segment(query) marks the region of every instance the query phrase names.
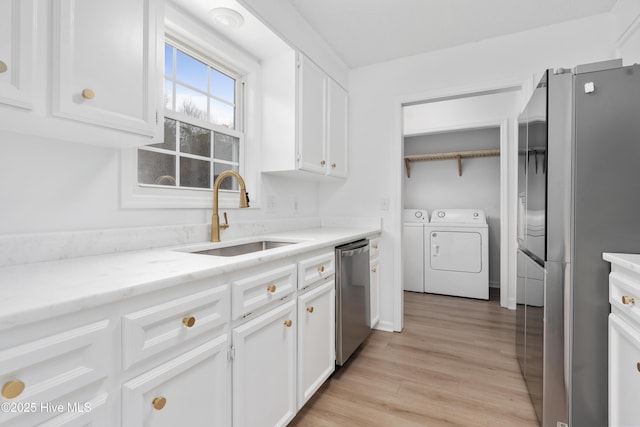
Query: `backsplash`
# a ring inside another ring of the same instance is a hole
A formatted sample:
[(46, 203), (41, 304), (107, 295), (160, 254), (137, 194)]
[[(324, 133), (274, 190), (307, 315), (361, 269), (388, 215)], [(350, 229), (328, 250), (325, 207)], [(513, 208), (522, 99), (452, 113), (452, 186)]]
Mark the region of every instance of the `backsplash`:
[[(1, 235), (0, 240), (0, 266), (33, 263), (104, 254), (181, 245), (208, 241), (210, 237), (210, 224), (190, 224), (186, 225), (177, 225), (133, 228), (106, 229), (66, 232)], [(370, 218), (329, 218), (310, 217), (306, 218), (290, 218), (270, 220), (239, 222), (234, 223), (229, 229), (222, 231), (222, 242), (239, 238), (285, 231), (322, 227), (337, 227), (344, 226), (360, 228), (380, 225), (380, 219)]]

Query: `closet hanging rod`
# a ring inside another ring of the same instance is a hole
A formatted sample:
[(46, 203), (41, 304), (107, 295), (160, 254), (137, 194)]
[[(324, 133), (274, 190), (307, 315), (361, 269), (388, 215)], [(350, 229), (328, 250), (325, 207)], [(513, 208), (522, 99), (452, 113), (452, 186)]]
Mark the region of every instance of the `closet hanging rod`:
[(407, 175), (407, 177), (410, 177), (410, 163), (420, 161), (447, 160), (457, 160), (458, 164), (458, 172), (459, 176), (462, 176), (462, 159), (465, 158), (494, 157), (500, 155), (500, 149), (488, 149), (486, 150), (463, 151), (449, 152), (445, 152), (425, 154), (406, 155), (404, 158)]

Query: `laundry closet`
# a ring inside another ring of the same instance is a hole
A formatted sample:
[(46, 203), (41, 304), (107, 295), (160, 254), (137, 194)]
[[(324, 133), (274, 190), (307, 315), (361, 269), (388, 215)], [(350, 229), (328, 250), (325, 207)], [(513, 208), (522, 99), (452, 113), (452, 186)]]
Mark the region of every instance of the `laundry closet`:
[(405, 107), (404, 165), (403, 182), (403, 290), (481, 299), (489, 299), (489, 287), (501, 288), (501, 140), (505, 135), (497, 118), (483, 122), (484, 105), (497, 102), (503, 106), (496, 115), (505, 120), (513, 114), (515, 102), (513, 94), (505, 93), (472, 98)]

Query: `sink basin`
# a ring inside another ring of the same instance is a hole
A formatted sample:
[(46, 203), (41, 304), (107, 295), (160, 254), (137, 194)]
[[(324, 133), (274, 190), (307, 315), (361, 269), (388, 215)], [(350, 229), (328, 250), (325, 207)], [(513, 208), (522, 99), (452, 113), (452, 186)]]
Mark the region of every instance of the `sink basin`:
[(228, 257), (241, 255), (285, 246), (295, 244), (294, 242), (270, 241), (257, 241), (259, 242), (254, 242), (218, 248), (193, 252), (194, 253), (207, 255)]

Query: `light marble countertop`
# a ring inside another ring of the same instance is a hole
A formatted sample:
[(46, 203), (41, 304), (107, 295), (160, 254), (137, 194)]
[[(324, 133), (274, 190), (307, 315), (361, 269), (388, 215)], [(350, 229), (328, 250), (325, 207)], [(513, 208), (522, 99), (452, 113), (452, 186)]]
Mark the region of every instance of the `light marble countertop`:
[[(206, 242), (174, 247), (143, 250), (10, 266), (0, 268), (0, 330), (93, 307), (176, 285), (185, 282), (210, 277), (248, 268), (322, 248), (377, 235), (381, 228), (331, 227), (319, 227), (308, 229), (271, 233), (267, 235), (236, 239), (214, 244)], [(261, 240), (277, 240), (300, 242), (293, 245), (232, 257), (221, 257), (189, 253), (194, 250), (203, 250)]]
[(603, 253), (603, 259), (612, 263), (613, 265), (622, 267), (635, 273), (640, 274), (640, 254), (611, 253)]

